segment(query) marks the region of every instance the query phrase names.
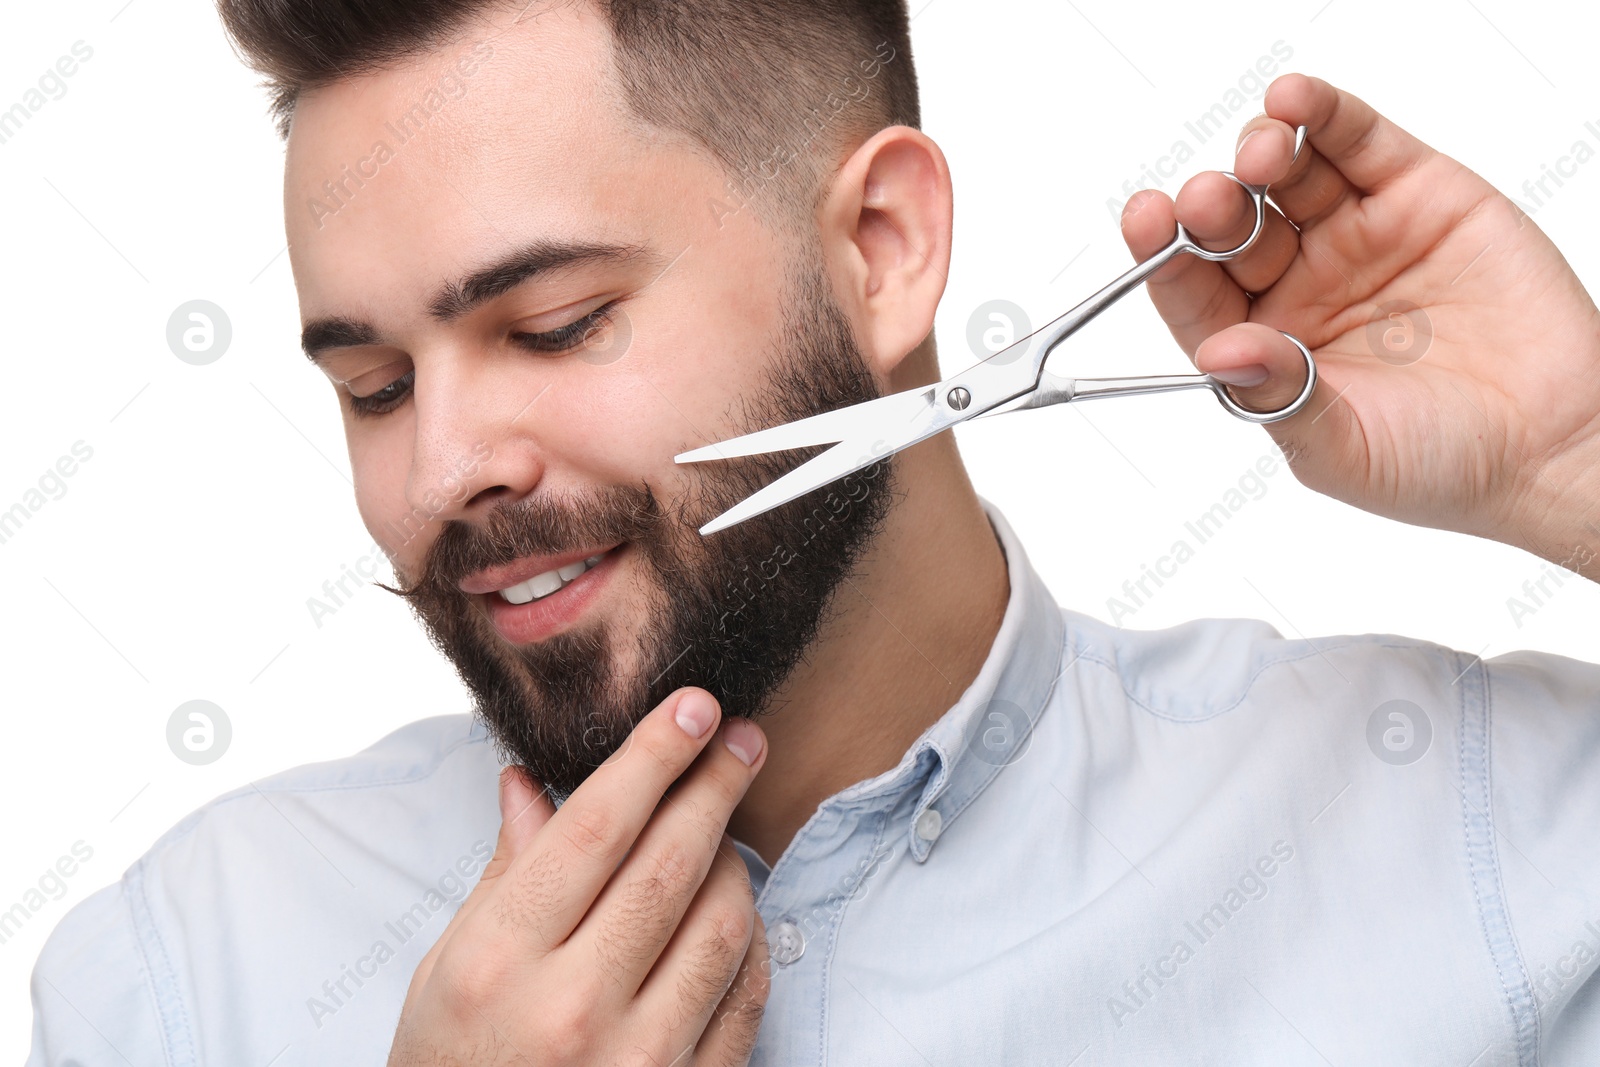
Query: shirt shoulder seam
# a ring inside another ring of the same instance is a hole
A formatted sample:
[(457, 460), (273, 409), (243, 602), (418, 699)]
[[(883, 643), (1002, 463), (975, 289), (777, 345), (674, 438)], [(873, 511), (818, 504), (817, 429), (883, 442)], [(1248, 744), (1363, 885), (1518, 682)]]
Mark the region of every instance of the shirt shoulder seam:
[(171, 1067), (196, 1067), (193, 1036), (187, 1008), (163, 938), (155, 925), (144, 890), (145, 858), (140, 858), (123, 877), (123, 894), (134, 938), (143, 963), (159, 1034), (163, 1045), (164, 1063)]
[[(1494, 830), (1492, 768), (1492, 695), (1483, 661), (1475, 659), (1457, 675), (1474, 683), (1461, 688), (1458, 758), (1463, 785), (1461, 792), (1465, 858), (1487, 952), (1501, 988), (1518, 1054), (1519, 1067), (1537, 1067), (1542, 1036), (1539, 1016), (1526, 963), (1509, 911)], [(1481, 794), (1481, 809), (1468, 797), (1468, 788)]]
[(1203, 715), (1175, 715), (1145, 701), (1129, 689), (1120, 670), (1115, 663), (1085, 650), (1079, 657), (1100, 666), (1113, 674), (1126, 699), (1152, 716), (1176, 723), (1204, 723), (1232, 711), (1245, 701), (1258, 681), (1268, 670), (1360, 644), (1370, 643), (1383, 648), (1426, 652), (1442, 658), (1456, 655), (1454, 651), (1429, 642), (1401, 641), (1373, 635), (1369, 636), (1347, 636), (1336, 645), (1319, 647), (1313, 646), (1306, 651), (1294, 654), (1283, 654), (1264, 660), (1257, 665), (1234, 700)]

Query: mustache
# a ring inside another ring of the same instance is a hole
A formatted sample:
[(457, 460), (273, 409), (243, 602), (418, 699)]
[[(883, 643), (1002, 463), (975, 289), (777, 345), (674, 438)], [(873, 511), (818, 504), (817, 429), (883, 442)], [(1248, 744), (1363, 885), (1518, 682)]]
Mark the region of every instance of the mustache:
[[(551, 554), (626, 541), (660, 545), (673, 527), (693, 531), (692, 540), (699, 541), (698, 526), (828, 449), (828, 445), (809, 445), (781, 452), (742, 456), (716, 461), (717, 471), (689, 474), (684, 495), (665, 509), (643, 478), (637, 486), (609, 485), (561, 501), (545, 496), (495, 506), (481, 523), (457, 519), (446, 520), (425, 559), (419, 579), (402, 589), (374, 581), (375, 585), (412, 603), (461, 606), (467, 598), (456, 585), (463, 577), (531, 555)], [(789, 404), (775, 420), (752, 417), (746, 400), (745, 422), (753, 427), (806, 416), (829, 408), (826, 389), (820, 409)], [(781, 380), (800, 386), (799, 372), (790, 367)], [(865, 389), (866, 399), (879, 395), (869, 384)], [(395, 573), (405, 586), (405, 576), (395, 564)], [(797, 500), (785, 508), (802, 507)], [(737, 543), (722, 546), (725, 553)]]
[(549, 554), (628, 541), (646, 541), (658, 535), (669, 520), (647, 483), (636, 487), (621, 485), (605, 486), (562, 502), (543, 496), (494, 507), (482, 523), (454, 519), (445, 521), (415, 582), (398, 589), (380, 582), (374, 584), (406, 600), (434, 602), (465, 599), (457, 584), (463, 577), (531, 555)]

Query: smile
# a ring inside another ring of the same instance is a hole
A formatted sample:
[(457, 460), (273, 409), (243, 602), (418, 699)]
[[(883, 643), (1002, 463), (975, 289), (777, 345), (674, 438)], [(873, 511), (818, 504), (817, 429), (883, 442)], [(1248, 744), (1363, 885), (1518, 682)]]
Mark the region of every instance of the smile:
[(575, 625), (598, 601), (612, 573), (626, 558), (626, 542), (603, 551), (540, 573), (509, 586), (484, 588), (479, 595), (487, 609), (490, 620), (502, 639), (514, 645), (525, 645), (541, 642)]
[(506, 601), (515, 605), (526, 604), (553, 594), (605, 559), (611, 550), (559, 568), (544, 572), (518, 584), (495, 591)]

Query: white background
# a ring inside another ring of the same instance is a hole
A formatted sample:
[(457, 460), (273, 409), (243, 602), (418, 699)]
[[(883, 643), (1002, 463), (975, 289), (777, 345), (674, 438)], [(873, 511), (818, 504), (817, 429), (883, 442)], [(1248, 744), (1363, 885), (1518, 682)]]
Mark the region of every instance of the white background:
[[(397, 599), (367, 587), (318, 628), (305, 602), (372, 545), (355, 512), (340, 421), (331, 388), (298, 352), (298, 318), (281, 221), (281, 149), (253, 75), (238, 63), (202, 0), (99, 0), (82, 4), (13, 4), (0, 43), (0, 110), (11, 106), (79, 39), (94, 55), (0, 152), (6, 348), (0, 510), (11, 507), (81, 438), (94, 455), (0, 552), (6, 740), (0, 747), (0, 912), (17, 902), (80, 839), (94, 855), (0, 952), (0, 1055), (17, 1058), (29, 1039), (28, 974), (45, 936), (75, 902), (118, 877), (163, 831), (208, 798), (289, 765), (347, 755), (411, 719), (470, 708), (464, 690)], [(1131, 264), (1106, 204), (1180, 138), (1199, 151), (1165, 188), (1200, 169), (1229, 167), (1236, 128), (1260, 109), (1251, 99), (1226, 133), (1200, 145), (1183, 124), (1220, 102), (1279, 40), (1293, 53), (1282, 69), (1317, 74), (1347, 89), (1513, 194), (1581, 140), (1600, 150), (1600, 91), (1593, 10), (1488, 1), (1129, 4), (1100, 0), (912, 0), (925, 123), (950, 160), (956, 187), (955, 261), (937, 323), (946, 374), (968, 365), (967, 319), (984, 300), (1009, 298), (1043, 325)], [(1200, 616), (1264, 618), (1289, 637), (1385, 631), (1422, 637), (1488, 657), (1523, 647), (1600, 661), (1600, 586), (1574, 578), (1519, 628), (1506, 605), (1542, 562), (1510, 547), (1381, 520), (1309, 492), (1284, 470), (1124, 625), (1153, 629)], [(1004, 510), (1062, 605), (1108, 619), (1107, 598), (1159, 556), (1269, 448), (1265, 432), (1227, 417), (1210, 397), (1190, 392), (983, 420), (960, 434), (976, 487)], [(1188, 363), (1138, 293), (1080, 334), (1051, 364), (1083, 375), (1184, 371)], [(1594, 239), (1600, 160), (1593, 160), (1534, 214), (1594, 292), (1600, 276)], [(165, 344), (168, 315), (196, 297), (221, 304), (233, 323), (232, 347), (211, 366), (182, 364)], [(181, 702), (214, 700), (232, 720), (233, 744), (217, 763), (193, 768), (168, 751), (165, 723)]]

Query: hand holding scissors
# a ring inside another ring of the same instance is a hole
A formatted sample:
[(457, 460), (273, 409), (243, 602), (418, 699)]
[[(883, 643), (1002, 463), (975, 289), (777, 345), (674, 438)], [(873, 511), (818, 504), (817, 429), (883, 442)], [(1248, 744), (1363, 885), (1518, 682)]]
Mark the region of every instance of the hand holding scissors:
[[(1252, 231), (1241, 243), (1231, 249), (1211, 250), (1200, 246), (1179, 223), (1168, 245), (1051, 323), (951, 378), (684, 452), (674, 458), (679, 463), (732, 458), (827, 444), (833, 447), (797, 467), (700, 528), (705, 536), (788, 502), (972, 418), (1093, 398), (1200, 388), (1211, 389), (1228, 412), (1253, 423), (1271, 423), (1300, 412), (1315, 390), (1317, 366), (1305, 344), (1285, 333), (1305, 358), (1307, 377), (1302, 391), (1289, 403), (1276, 411), (1254, 412), (1238, 404), (1221, 381), (1208, 374), (1079, 379), (1061, 377), (1045, 370), (1045, 362), (1057, 346), (1180, 254), (1187, 254), (1212, 262), (1228, 261), (1249, 251), (1263, 231), (1267, 218), (1266, 185), (1251, 185), (1226, 172), (1249, 196), (1256, 216)], [(1307, 135), (1304, 125), (1297, 130), (1295, 149), (1297, 155)]]

